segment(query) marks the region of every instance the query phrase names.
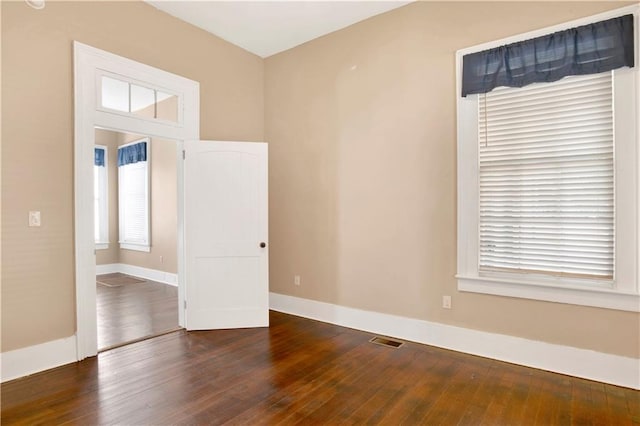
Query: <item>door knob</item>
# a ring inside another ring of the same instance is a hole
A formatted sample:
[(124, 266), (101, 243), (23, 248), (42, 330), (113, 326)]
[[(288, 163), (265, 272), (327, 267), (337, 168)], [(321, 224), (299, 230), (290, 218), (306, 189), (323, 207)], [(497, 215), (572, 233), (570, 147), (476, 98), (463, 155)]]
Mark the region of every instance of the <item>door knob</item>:
[(266, 243), (264, 242), (262, 242), (258, 245), (262, 248), (265, 248), (266, 247)]

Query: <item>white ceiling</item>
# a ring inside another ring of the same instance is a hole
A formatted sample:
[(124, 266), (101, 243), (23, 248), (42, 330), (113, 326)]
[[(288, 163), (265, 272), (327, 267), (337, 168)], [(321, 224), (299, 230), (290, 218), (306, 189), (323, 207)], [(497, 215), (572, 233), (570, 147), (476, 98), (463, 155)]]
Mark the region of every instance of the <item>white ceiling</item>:
[(169, 14), (203, 29), (217, 36), (264, 58), (376, 15), (410, 3), (410, 1), (391, 0), (387, 1), (180, 1), (146, 0), (149, 4)]

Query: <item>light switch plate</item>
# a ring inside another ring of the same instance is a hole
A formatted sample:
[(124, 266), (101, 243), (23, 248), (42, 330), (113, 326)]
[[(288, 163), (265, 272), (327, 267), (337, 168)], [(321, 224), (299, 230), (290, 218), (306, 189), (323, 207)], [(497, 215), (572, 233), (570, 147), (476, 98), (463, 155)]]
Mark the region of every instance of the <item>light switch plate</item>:
[(41, 215), (40, 211), (30, 211), (29, 214), (29, 226), (32, 227), (40, 227), (41, 225)]
[(445, 296), (442, 296), (442, 307), (445, 309), (451, 309), (451, 296), (447, 295), (443, 295)]

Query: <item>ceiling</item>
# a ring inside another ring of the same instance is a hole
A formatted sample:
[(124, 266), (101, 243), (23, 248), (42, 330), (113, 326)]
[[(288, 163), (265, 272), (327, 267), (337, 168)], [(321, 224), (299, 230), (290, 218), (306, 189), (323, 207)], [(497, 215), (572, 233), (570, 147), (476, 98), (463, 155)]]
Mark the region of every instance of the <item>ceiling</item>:
[(387, 1), (179, 1), (145, 0), (158, 9), (205, 30), (244, 49), (264, 58), (291, 48), (373, 16), (410, 3), (410, 1), (391, 0)]

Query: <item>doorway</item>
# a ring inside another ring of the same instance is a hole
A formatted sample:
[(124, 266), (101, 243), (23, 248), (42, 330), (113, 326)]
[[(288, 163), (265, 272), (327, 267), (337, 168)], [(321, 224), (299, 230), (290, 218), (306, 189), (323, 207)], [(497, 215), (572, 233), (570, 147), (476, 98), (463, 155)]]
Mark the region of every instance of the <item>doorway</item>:
[[(183, 140), (199, 140), (199, 84), (194, 81), (74, 41), (75, 132), (74, 136), (75, 174), (75, 206), (76, 328), (77, 360), (98, 354), (97, 315), (96, 261), (98, 257), (95, 236), (93, 164), (94, 166), (96, 128), (107, 129), (124, 133), (132, 133), (174, 141), (175, 159), (182, 155)], [(176, 276), (178, 299), (178, 325), (185, 326), (185, 310), (184, 306), (186, 281), (184, 277), (183, 200), (178, 191), (177, 204)], [(183, 161), (176, 163), (176, 188), (183, 188)]]
[[(102, 351), (126, 344), (180, 329), (178, 318), (177, 255), (177, 163), (175, 141), (155, 137), (95, 128), (94, 186), (94, 208), (96, 248), (96, 297), (98, 350)], [(145, 157), (140, 159), (125, 155), (135, 148)]]
[[(95, 195), (96, 128), (147, 136), (133, 142), (124, 157), (138, 159), (123, 164), (134, 164), (131, 174), (140, 174), (137, 162), (144, 161), (147, 155), (141, 145), (151, 146), (150, 137), (175, 140), (177, 207), (176, 261), (178, 292), (178, 325), (188, 330), (268, 326), (268, 152), (266, 143), (199, 141), (199, 86), (197, 82), (76, 42), (74, 46), (75, 84), (75, 227), (77, 359), (81, 360), (98, 353), (96, 263), (98, 250), (94, 213)], [(123, 212), (119, 202), (118, 245), (122, 249), (151, 252), (152, 236), (140, 234), (140, 228), (129, 229), (128, 211)], [(124, 216), (128, 225), (120, 223)], [(122, 235), (123, 228), (131, 231)]]

